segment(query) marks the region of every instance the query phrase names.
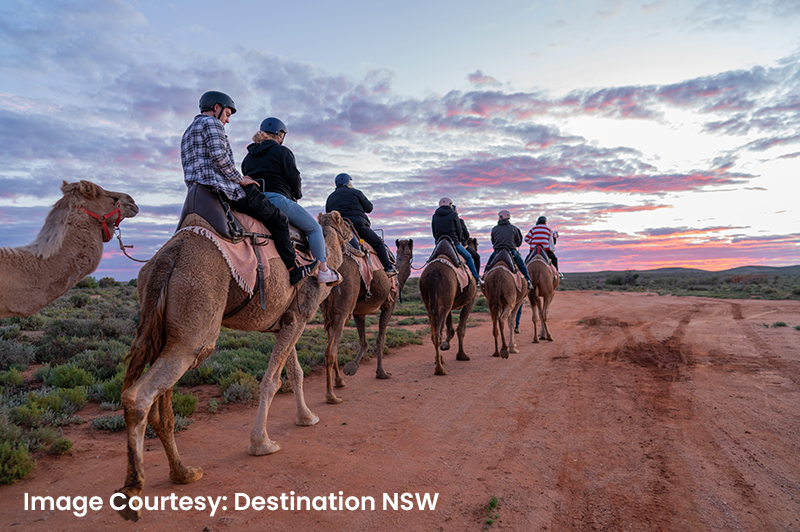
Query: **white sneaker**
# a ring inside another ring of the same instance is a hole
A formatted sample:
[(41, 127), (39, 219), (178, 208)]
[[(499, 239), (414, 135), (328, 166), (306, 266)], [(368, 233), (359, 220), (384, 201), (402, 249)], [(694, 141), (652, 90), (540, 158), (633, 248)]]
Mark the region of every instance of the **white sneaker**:
[(325, 284), (335, 282), (339, 280), (338, 274), (331, 268), (327, 269), (329, 270), (323, 271), (319, 271), (317, 276), (319, 283), (323, 283)]

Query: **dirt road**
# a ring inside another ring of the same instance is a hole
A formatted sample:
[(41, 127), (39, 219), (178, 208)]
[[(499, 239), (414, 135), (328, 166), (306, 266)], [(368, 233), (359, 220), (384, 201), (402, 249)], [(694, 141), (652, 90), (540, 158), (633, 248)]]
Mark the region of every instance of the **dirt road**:
[[(742, 301), (616, 293), (558, 292), (552, 306), (550, 326), (554, 342), (531, 344), (530, 308), (525, 307), (519, 353), (506, 360), (491, 357), (493, 342), (489, 317), (466, 333), (468, 362), (455, 361), (455, 348), (445, 354), (448, 376), (434, 377), (433, 351), (427, 336), (423, 345), (393, 350), (384, 362), (394, 378), (385, 382), (374, 379), (375, 362), (369, 360), (338, 394), (345, 401), (339, 405), (324, 404), (325, 378), (319, 371), (306, 380), (306, 400), (322, 421), (310, 428), (294, 426), (294, 399), (289, 393), (275, 397), (267, 428), (284, 450), (267, 457), (249, 457), (246, 452), (255, 406), (222, 406), (215, 416), (206, 412), (211, 387), (197, 388), (203, 397), (191, 429), (176, 436), (185, 464), (204, 467), (205, 478), (188, 486), (170, 484), (165, 455), (158, 440), (146, 440), (146, 496), (228, 497), (212, 518), (210, 509), (145, 511), (139, 523), (124, 522), (109, 506), (110, 495), (123, 484), (126, 465), (124, 435), (93, 432), (85, 425), (69, 429), (67, 435), (76, 443), (69, 456), (40, 459), (35, 473), (11, 486), (0, 486), (0, 530), (240, 530), (409, 531), (550, 530), (779, 531), (800, 530), (800, 333), (800, 301)], [(235, 510), (236, 492), (266, 498), (280, 494), (325, 498), (327, 510)], [(100, 496), (103, 508), (78, 518), (69, 511), (24, 511), (25, 496)], [(438, 494), (435, 509), (411, 510), (383, 508), (385, 494)], [(376, 510), (340, 510), (340, 497), (373, 497)], [(499, 501), (488, 525), (486, 508), (493, 496)], [(330, 509), (330, 493), (337, 510)]]

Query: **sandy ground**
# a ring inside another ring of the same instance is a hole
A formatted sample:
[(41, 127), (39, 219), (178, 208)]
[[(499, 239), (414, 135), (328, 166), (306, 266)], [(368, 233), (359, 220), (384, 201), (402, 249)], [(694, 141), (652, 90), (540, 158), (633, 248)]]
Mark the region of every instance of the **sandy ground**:
[[(126, 468), (124, 435), (91, 431), (88, 424), (68, 429), (74, 450), (62, 458), (40, 457), (37, 469), (25, 480), (0, 488), (0, 530), (353, 530), (462, 531), (477, 530), (574, 530), (777, 531), (800, 530), (800, 330), (800, 301), (747, 301), (616, 293), (558, 292), (551, 310), (552, 342), (533, 344), (529, 308), (525, 306), (519, 352), (506, 360), (491, 357), (493, 342), (489, 317), (467, 331), (466, 350), (472, 361), (457, 362), (454, 348), (445, 354), (448, 376), (434, 377), (433, 351), (427, 336), (423, 345), (392, 350), (385, 363), (393, 378), (387, 381), (374, 379), (375, 361), (368, 361), (338, 394), (345, 401), (338, 406), (324, 403), (325, 377), (317, 371), (305, 381), (307, 403), (322, 421), (314, 427), (296, 427), (292, 394), (277, 395), (271, 410), (267, 430), (284, 448), (272, 456), (252, 457), (245, 454), (256, 407), (247, 405), (222, 406), (215, 416), (206, 411), (214, 387), (197, 387), (201, 400), (191, 429), (176, 436), (185, 464), (204, 467), (205, 477), (191, 486), (170, 484), (165, 455), (158, 440), (146, 440), (146, 496), (228, 497), (213, 517), (210, 510), (146, 510), (138, 523), (124, 522), (110, 507), (109, 496), (123, 484)], [(292, 494), (327, 501), (327, 510), (235, 510), (236, 493), (266, 497)], [(79, 518), (69, 511), (24, 511), (25, 496), (99, 496), (104, 507)], [(383, 507), (385, 494), (438, 494), (435, 509), (395, 509)], [(373, 497), (376, 509), (340, 510), (339, 491), (342, 497)], [(499, 501), (488, 525), (486, 508), (493, 496)], [(336, 510), (330, 509), (330, 493), (336, 497)], [(781, 320), (790, 327), (770, 327)]]

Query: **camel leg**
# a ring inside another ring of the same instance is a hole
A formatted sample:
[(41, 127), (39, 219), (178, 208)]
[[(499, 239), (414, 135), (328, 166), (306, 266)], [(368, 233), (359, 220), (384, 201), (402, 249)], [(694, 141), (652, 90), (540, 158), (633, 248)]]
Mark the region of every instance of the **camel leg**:
[(328, 342), (325, 353), (326, 373), (326, 402), (329, 404), (337, 404), (342, 402), (342, 399), (338, 398), (333, 391), (334, 385), (334, 373), (336, 377), (336, 387), (345, 387), (344, 381), (339, 373), (338, 362), (338, 346), (342, 335), (346, 317), (341, 316), (337, 316), (327, 333), (328, 337)]
[[(129, 520), (138, 521), (141, 511), (131, 509), (127, 504), (129, 499), (140, 494), (144, 488), (145, 480), (143, 461), (143, 444), (148, 417), (156, 399), (165, 394), (191, 366), (196, 358), (195, 354), (184, 349), (183, 355), (174, 352), (175, 346), (167, 348), (146, 373), (141, 376), (137, 381), (122, 393), (122, 400), (127, 431), (128, 469), (125, 486), (117, 491), (125, 497), (121, 502), (118, 496), (115, 501), (118, 505), (125, 501), (125, 508), (119, 511), (121, 516)], [(181, 464), (174, 441), (165, 446), (170, 463), (170, 478), (174, 471), (177, 479), (192, 482), (202, 477), (202, 468), (186, 468)], [(169, 409), (171, 409), (171, 392)]]
[(381, 310), (379, 320), (379, 329), (376, 341), (376, 352), (377, 358), (376, 379), (390, 379), (392, 374), (385, 371), (383, 365), (383, 353), (389, 321), (393, 310), (393, 305), (386, 309)]
[(499, 346), (498, 341), (499, 331), (498, 318), (496, 310), (492, 308), (491, 315), (493, 327), (494, 344), (495, 348), (492, 357), (500, 357)]
[(435, 375), (447, 375), (447, 371), (444, 369), (443, 358), (440, 352), (440, 346), (442, 333), (442, 329), (444, 325), (444, 321), (441, 316), (436, 313), (429, 313), (429, 323), (431, 334), (431, 340), (435, 350)]
[(514, 330), (515, 326), (516, 315), (522, 305), (522, 301), (520, 304), (513, 308), (507, 321), (508, 326), (509, 330), (509, 353), (515, 354), (520, 353), (516, 343), (515, 338), (515, 334)]
[[(280, 450), (280, 445), (269, 438), (266, 427), (269, 409), (275, 395), (280, 387), (280, 373), (292, 351), (305, 326), (301, 321), (296, 319), (284, 325), (276, 336), (276, 340), (269, 363), (268, 367), (262, 379), (260, 387), (260, 400), (256, 418), (250, 436), (251, 443), (248, 447), (248, 454), (255, 456), (271, 454)], [(302, 395), (302, 386), (299, 392)], [(293, 393), (298, 394), (298, 390)]]
[(359, 338), (359, 349), (355, 359), (359, 364), (363, 356), (367, 354), (369, 348), (366, 329), (366, 316), (362, 315), (354, 315), (353, 316)]
[(507, 318), (504, 316), (506, 309), (504, 308), (497, 320), (498, 322), (502, 344), (500, 352), (500, 357), (506, 360), (509, 356), (509, 353), (505, 336), (505, 322)]
[(309, 409), (304, 399), (304, 394), (303, 385), (304, 377), (303, 370), (300, 364), (297, 356), (296, 347), (293, 346), (286, 363), (286, 372), (292, 386), (296, 404), (296, 425), (301, 426), (313, 426), (319, 422), (319, 417)]
[[(459, 315), (459, 324), (457, 329), (458, 345), (459, 346), (456, 360), (463, 361), (468, 361), (471, 359), (466, 354), (463, 348), (463, 341), (467, 325), (467, 321), (473, 304), (468, 304), (463, 307)], [(452, 327), (452, 318), (450, 313), (447, 314), (450, 319), (450, 324)]]
[(549, 309), (550, 304), (552, 301), (552, 294), (551, 297), (545, 297), (544, 300), (541, 317), (542, 323), (542, 339), (549, 341), (554, 341), (550, 334), (549, 329), (547, 325), (547, 316)]
[(186, 467), (181, 463), (174, 437), (174, 413), (172, 407), (172, 388), (168, 388), (163, 394), (158, 397), (150, 410), (148, 420), (161, 441), (167, 455), (170, 469), (170, 481), (179, 484), (188, 484), (198, 480), (203, 476), (202, 468)]
[[(441, 345), (441, 350), (449, 350), (450, 346), (450, 341), (455, 335), (455, 330), (453, 325), (452, 314), (449, 308), (447, 309), (440, 309), (440, 318), (439, 316), (440, 323), (446, 323), (447, 336)], [(442, 315), (445, 311), (446, 315)]]
[(533, 327), (533, 343), (540, 343), (537, 334), (537, 315), (539, 304), (539, 299), (535, 289), (530, 296), (530, 301), (532, 312), (532, 316), (531, 316)]

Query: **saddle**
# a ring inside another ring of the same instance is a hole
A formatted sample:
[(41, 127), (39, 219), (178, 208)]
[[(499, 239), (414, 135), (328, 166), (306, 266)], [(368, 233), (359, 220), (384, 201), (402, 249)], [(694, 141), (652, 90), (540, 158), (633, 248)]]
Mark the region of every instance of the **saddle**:
[(438, 257), (443, 256), (457, 267), (460, 268), (462, 265), (462, 258), (457, 252), (453, 243), (450, 238), (446, 236), (441, 236), (437, 242), (432, 253), (426, 262), (429, 262)]
[(518, 268), (509, 250), (504, 248), (496, 252), (493, 258), (485, 267), (484, 274), (496, 265), (502, 263), (513, 273), (517, 273)]
[[(216, 191), (204, 185), (194, 184), (189, 186), (177, 228), (180, 229), (188, 216), (194, 214), (205, 220), (220, 237), (232, 243), (237, 243), (241, 241), (247, 236), (242, 224), (237, 217), (237, 212), (232, 210), (226, 199)], [(291, 225), (289, 227), (291, 240), (296, 250), (305, 253), (309, 252), (308, 240), (303, 232)], [(272, 239), (271, 235), (259, 233), (259, 237)]]
[(541, 245), (536, 245), (536, 247), (531, 249), (529, 253), (526, 257), (524, 261), (526, 265), (533, 261), (536, 256), (540, 257), (535, 260), (541, 260), (545, 262), (548, 266), (552, 266), (551, 260)]

